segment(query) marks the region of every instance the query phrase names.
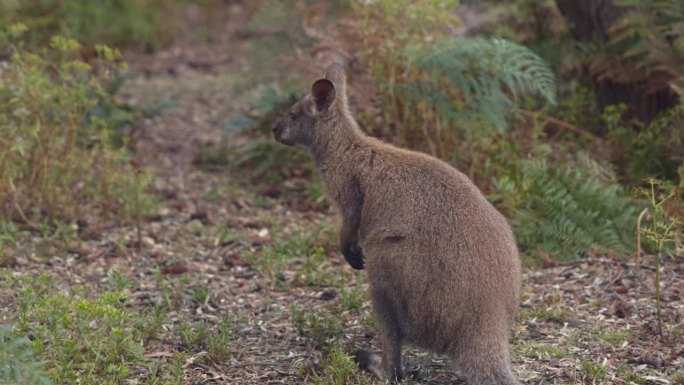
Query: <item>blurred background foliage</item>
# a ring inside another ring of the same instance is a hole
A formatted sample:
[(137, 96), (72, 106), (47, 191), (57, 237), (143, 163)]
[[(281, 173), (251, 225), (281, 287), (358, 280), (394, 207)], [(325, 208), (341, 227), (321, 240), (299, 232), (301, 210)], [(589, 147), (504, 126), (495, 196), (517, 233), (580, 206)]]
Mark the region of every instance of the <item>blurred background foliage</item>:
[(56, 34), (74, 39), (80, 42), (87, 48), (96, 44), (106, 44), (122, 48), (132, 48), (150, 50), (158, 49), (168, 44), (181, 33), (187, 33), (184, 29), (184, 16), (190, 7), (196, 7), (204, 14), (208, 22), (212, 22), (211, 17), (219, 9), (225, 6), (221, 0), (34, 0), (27, 1), (18, 0), (1, 0), (0, 5), (0, 25), (9, 25), (15, 23), (22, 23), (30, 29), (26, 39), (33, 45), (40, 45), (49, 41), (50, 37)]
[(101, 45), (93, 47), (96, 57), (90, 64), (82, 60), (80, 54), (81, 45), (75, 40), (56, 35), (42, 48), (30, 49), (26, 47), (24, 37), (28, 30), (24, 24), (15, 24), (0, 34), (0, 42), (10, 57), (3, 69), (0, 85), (0, 127), (2, 131), (0, 142), (0, 218), (17, 220), (37, 230), (43, 221), (65, 223), (88, 217), (93, 208), (102, 217), (130, 216), (132, 210), (127, 197), (141, 193), (149, 182), (151, 176), (139, 176), (129, 165), (129, 154), (125, 144), (127, 140), (124, 128), (134, 120), (134, 114), (114, 101), (117, 74), (125, 68), (118, 50)]
[[(311, 178), (311, 198), (321, 201), (321, 190), (305, 151), (279, 146), (270, 139), (270, 125), (306, 91), (313, 77), (333, 59), (347, 63), (353, 110), (364, 130), (393, 143), (433, 154), (461, 169), (511, 218), (523, 252), (533, 263), (542, 254), (565, 261), (598, 250), (624, 255), (634, 250), (636, 214), (643, 204), (631, 194), (647, 177), (658, 178), (670, 190), (682, 189), (684, 169), (684, 132), (681, 101), (684, 9), (679, 2), (632, 0), (461, 0), (291, 0), (246, 2), (223, 0), (98, 0), (0, 0), (0, 24), (4, 26), (0, 54), (5, 67), (0, 93), (2, 140), (0, 199), (4, 218), (32, 222), (47, 220), (69, 221), (79, 217), (80, 202), (92, 203), (107, 218), (132, 212), (122, 197), (143, 196), (152, 176), (139, 174), (128, 162), (132, 155), (127, 145), (130, 129), (145, 114), (115, 100), (117, 89), (124, 80), (117, 51), (150, 53), (171, 46), (180, 39), (211, 39), (212, 27), (221, 24), (220, 16), (237, 3), (245, 8), (248, 19), (236, 35), (250, 43), (248, 66), (231, 92), (252, 107), (225, 123), (224, 142), (215, 147), (197, 149), (197, 165), (224, 165), (252, 171), (248, 182), (271, 190), (292, 176)], [(671, 215), (682, 216), (681, 198), (669, 207)], [(69, 157), (68, 165), (58, 165), (52, 154)], [(201, 23), (188, 24), (188, 14), (200, 15)]]

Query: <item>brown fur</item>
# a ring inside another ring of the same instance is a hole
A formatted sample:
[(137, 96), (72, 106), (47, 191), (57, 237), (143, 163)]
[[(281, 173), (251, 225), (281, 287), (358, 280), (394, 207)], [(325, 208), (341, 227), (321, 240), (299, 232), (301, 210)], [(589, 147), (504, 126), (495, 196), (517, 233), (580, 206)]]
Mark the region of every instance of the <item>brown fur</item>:
[(520, 261), (512, 232), (506, 220), (467, 177), (446, 163), (427, 155), (394, 147), (363, 134), (348, 109), (344, 71), (340, 65), (332, 65), (325, 76), (313, 84), (311, 93), (293, 106), (291, 114), (280, 121), (273, 131), (276, 139), (286, 144), (304, 145), (312, 152), (328, 196), (342, 213), (341, 248), (353, 268), (366, 268), (383, 351), (383, 359), (368, 350), (358, 353), (359, 364), (384, 379), (399, 380), (403, 377), (401, 346), (405, 342), (451, 357), (470, 385), (518, 385), (510, 366), (508, 338), (518, 308), (520, 281)]

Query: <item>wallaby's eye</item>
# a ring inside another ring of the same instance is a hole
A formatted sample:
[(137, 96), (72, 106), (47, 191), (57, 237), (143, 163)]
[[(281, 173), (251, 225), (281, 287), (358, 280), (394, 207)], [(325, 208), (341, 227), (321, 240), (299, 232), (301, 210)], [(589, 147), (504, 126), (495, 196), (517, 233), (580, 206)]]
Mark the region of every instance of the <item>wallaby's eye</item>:
[(297, 116), (294, 112), (290, 112), (289, 117), (293, 120), (295, 120)]

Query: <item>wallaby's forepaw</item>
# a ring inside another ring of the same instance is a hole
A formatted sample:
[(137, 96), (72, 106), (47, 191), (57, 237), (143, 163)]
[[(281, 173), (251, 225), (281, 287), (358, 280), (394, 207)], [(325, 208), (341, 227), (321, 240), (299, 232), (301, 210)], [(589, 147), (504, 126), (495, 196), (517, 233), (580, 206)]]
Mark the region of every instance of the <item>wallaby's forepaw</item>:
[(351, 245), (343, 247), (342, 252), (345, 259), (350, 265), (353, 269), (360, 270), (364, 270), (364, 258), (362, 250), (358, 245)]

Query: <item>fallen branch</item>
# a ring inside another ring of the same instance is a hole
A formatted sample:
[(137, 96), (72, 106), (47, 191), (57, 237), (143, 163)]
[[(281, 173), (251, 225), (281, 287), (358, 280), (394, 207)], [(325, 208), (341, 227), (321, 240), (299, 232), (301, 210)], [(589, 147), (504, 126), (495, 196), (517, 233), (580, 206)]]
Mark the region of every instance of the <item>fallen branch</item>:
[(536, 119), (542, 119), (546, 124), (550, 123), (555, 125), (561, 128), (566, 129), (580, 135), (595, 139), (595, 136), (591, 133), (583, 129), (571, 124), (556, 118), (537, 112), (523, 109), (519, 109), (516, 111), (525, 116)]

